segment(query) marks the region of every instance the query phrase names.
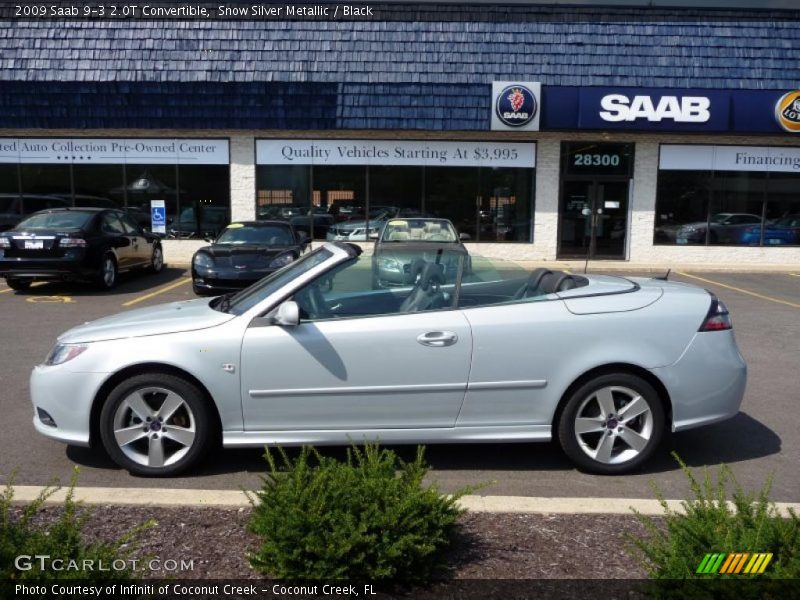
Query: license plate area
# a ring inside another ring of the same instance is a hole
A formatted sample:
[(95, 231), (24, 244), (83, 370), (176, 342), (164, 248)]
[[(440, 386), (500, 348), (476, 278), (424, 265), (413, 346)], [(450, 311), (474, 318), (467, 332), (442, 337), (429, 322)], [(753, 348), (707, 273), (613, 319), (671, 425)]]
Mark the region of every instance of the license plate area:
[(25, 250), (40, 250), (44, 249), (44, 240), (25, 240), (24, 245)]

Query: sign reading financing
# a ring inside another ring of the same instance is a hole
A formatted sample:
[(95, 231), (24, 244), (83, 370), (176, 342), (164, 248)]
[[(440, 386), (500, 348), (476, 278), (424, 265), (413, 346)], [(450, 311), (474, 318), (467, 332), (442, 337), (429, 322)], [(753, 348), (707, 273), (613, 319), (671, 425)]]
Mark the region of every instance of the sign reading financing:
[(541, 85), (537, 82), (493, 82), (492, 87), (493, 108), (491, 124), (491, 130), (514, 130), (535, 131), (539, 129), (540, 112), (539, 107), (541, 92)]
[(800, 132), (800, 90), (796, 90), (783, 95), (776, 104), (775, 109), (775, 116), (778, 123), (785, 131), (792, 132)]

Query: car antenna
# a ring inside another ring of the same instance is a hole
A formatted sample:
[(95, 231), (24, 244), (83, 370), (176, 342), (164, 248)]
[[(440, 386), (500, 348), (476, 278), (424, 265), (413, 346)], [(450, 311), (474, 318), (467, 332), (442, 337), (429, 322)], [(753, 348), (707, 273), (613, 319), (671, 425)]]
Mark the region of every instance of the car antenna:
[(671, 273), (671, 268), (668, 268), (667, 272), (662, 276), (658, 277), (656, 277), (653, 279), (667, 281), (670, 273)]

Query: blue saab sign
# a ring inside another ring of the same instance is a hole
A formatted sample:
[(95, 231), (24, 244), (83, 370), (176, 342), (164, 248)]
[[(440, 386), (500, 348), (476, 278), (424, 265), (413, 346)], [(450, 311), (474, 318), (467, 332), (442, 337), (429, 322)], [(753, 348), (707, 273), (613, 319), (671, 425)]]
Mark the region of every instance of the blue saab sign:
[(728, 131), (730, 122), (730, 91), (705, 90), (626, 88), (580, 88), (578, 102), (578, 128), (595, 129), (663, 130), (677, 131)]

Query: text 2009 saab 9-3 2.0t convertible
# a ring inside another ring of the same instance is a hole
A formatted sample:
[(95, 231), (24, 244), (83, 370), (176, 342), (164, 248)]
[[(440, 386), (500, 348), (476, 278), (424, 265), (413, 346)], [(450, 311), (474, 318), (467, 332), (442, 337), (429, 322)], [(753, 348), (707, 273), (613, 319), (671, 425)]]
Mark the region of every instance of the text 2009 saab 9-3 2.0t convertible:
[(678, 431), (719, 421), (737, 414), (746, 383), (746, 366), (737, 348), (726, 307), (709, 292), (689, 285), (653, 279), (574, 275), (538, 269), (530, 273), (510, 264), (472, 257), (471, 270), (441, 268), (464, 256), (446, 257), (446, 250), (420, 253), (416, 281), (404, 287), (373, 288), (371, 260), (353, 245), (331, 242), (235, 295), (166, 304), (101, 319), (67, 331), (31, 377), (35, 427), (41, 434), (70, 444), (87, 445), (100, 441), (115, 462), (135, 474), (173, 475), (195, 463), (220, 435), (224, 447), (312, 444), (344, 444), (369, 439), (385, 443), (527, 441), (558, 440), (565, 453), (582, 469), (599, 473), (621, 473), (639, 466), (651, 455), (666, 429)]

